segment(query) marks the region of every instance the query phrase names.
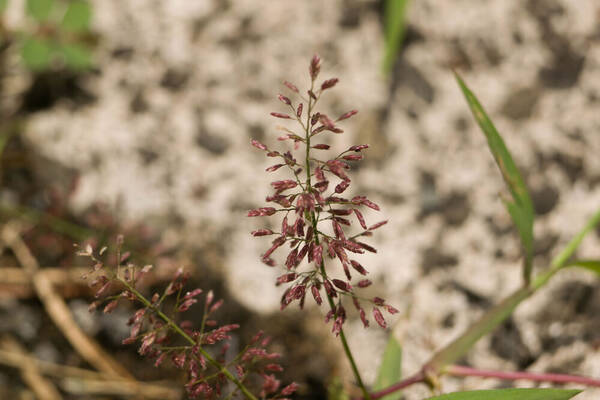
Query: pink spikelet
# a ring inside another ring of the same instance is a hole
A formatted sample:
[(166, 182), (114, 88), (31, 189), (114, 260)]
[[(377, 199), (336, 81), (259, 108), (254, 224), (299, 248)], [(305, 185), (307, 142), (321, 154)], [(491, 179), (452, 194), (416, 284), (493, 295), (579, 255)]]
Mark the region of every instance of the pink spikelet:
[(377, 307), (374, 307), (373, 310), (373, 314), (374, 318), (379, 325), (383, 328), (387, 328), (387, 325), (381, 312)]
[(297, 87), (293, 84), (287, 81), (284, 81), (284, 85), (294, 92), (297, 93), (299, 93), (299, 91)]
[(321, 64), (321, 60), (319, 56), (315, 54), (312, 59), (310, 64), (309, 71), (312, 80), (314, 81), (317, 77), (320, 71)]

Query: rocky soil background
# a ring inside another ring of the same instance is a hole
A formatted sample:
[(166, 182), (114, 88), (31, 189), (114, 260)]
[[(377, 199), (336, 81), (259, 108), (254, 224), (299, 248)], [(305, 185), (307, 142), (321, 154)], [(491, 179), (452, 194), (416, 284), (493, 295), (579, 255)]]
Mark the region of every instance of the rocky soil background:
[[(519, 241), (498, 194), (506, 192), (499, 172), (450, 72), (458, 70), (486, 107), (506, 141), (531, 190), (536, 210), (536, 264), (541, 270), (600, 206), (600, 6), (593, 0), (414, 1), (409, 5), (407, 38), (390, 80), (380, 73), (383, 55), (382, 4), (376, 1), (347, 0), (289, 2), (260, 0), (129, 0), (94, 0), (94, 30), (99, 36), (95, 70), (71, 83), (63, 93), (33, 106), (24, 133), (25, 144), (35, 156), (79, 175), (79, 183), (67, 206), (76, 214), (101, 201), (124, 223), (144, 222), (160, 230), (164, 239), (186, 251), (190, 265), (224, 280), (224, 288), (243, 306), (271, 325), (291, 324), (290, 344), (308, 338), (289, 369), (301, 371), (306, 380), (324, 381), (334, 368), (351, 377), (335, 344), (323, 355), (320, 345), (335, 343), (319, 324), (323, 312), (311, 306), (307, 312), (278, 311), (281, 290), (272, 285), (278, 271), (261, 265), (259, 257), (269, 244), (248, 234), (262, 222), (244, 217), (248, 209), (262, 206), (272, 175), (263, 172), (269, 161), (248, 144), (253, 138), (273, 145), (278, 134), (268, 112), (283, 110), (275, 95), (284, 91), (283, 79), (306, 86), (308, 61), (315, 51), (323, 58), (322, 78), (338, 77), (341, 83), (323, 99), (323, 108), (335, 115), (356, 107), (360, 114), (346, 123), (346, 134), (333, 139), (335, 149), (358, 143), (370, 143), (365, 162), (354, 173), (354, 193), (367, 194), (382, 207), (381, 215), (367, 214), (369, 221), (391, 220), (372, 238), (379, 254), (363, 258), (376, 285), (369, 293), (381, 295), (402, 311), (394, 321), (404, 346), (404, 372), (413, 373), (434, 351), (450, 341), (487, 308), (521, 285)], [(544, 291), (522, 305), (499, 331), (480, 342), (464, 361), (480, 368), (561, 372), (600, 376), (600, 292), (597, 278), (584, 272), (561, 272)], [(373, 382), (387, 333), (376, 327), (364, 330), (355, 315), (347, 324), (348, 336), (366, 380)], [(35, 93), (39, 80), (15, 79), (15, 71), (2, 77), (4, 104), (22, 100), (10, 94)], [(445, 379), (444, 390), (497, 387), (505, 384), (494, 381)], [(600, 256), (600, 229), (586, 239), (578, 254), (588, 258)], [(407, 400), (426, 398), (429, 391), (416, 387), (405, 391)], [(577, 399), (594, 399), (600, 392), (591, 390)], [(8, 20), (18, 24), (19, 14), (13, 10)], [(42, 167), (36, 173), (49, 175)]]

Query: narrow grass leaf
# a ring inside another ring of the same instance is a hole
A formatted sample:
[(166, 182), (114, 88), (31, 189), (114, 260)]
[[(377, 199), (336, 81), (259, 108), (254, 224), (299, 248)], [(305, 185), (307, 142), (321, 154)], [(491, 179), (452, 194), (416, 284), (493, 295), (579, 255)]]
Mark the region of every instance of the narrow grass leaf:
[(580, 267), (591, 271), (596, 273), (596, 274), (600, 275), (600, 260), (576, 260), (570, 263), (566, 266), (573, 267)]
[(528, 287), (522, 287), (486, 312), (479, 320), (472, 325), (461, 335), (448, 345), (433, 356), (426, 366), (432, 370), (439, 371), (463, 357), (473, 346), (480, 339), (495, 329), (510, 316), (518, 305), (532, 293)]
[(533, 217), (528, 215), (524, 209), (520, 207), (514, 202), (503, 200), (508, 212), (516, 226), (524, 249), (526, 254), (525, 274), (528, 278), (531, 273), (534, 243), (533, 236)]
[[(384, 352), (382, 362), (380, 366), (375, 384), (373, 388), (376, 391), (386, 388), (401, 380), (402, 347), (392, 332), (389, 339)], [(384, 397), (381, 399), (390, 400), (397, 400), (402, 398), (402, 394), (398, 391)]]
[(552, 268), (560, 268), (565, 266), (570, 258), (575, 252), (587, 234), (595, 228), (600, 222), (600, 210), (598, 210), (588, 221), (585, 226), (565, 247), (552, 261)]
[(567, 400), (572, 398), (581, 392), (580, 390), (548, 389), (498, 389), (496, 390), (483, 390), (459, 392), (451, 393), (431, 398), (427, 400)]
[(485, 136), (491, 152), (500, 170), (512, 196), (512, 201), (505, 201), (508, 211), (517, 227), (525, 253), (525, 269), (524, 274), (528, 282), (531, 274), (531, 266), (533, 255), (533, 230), (534, 210), (530, 195), (506, 145), (489, 117), (476, 97), (466, 85), (459, 75), (455, 74), (458, 83), (464, 95), (473, 115)]
[(384, 6), (384, 18), (385, 40), (385, 53), (383, 66), (385, 74), (389, 74), (394, 64), (401, 47), (405, 34), (407, 22), (406, 19), (406, 11), (409, 0), (386, 0)]

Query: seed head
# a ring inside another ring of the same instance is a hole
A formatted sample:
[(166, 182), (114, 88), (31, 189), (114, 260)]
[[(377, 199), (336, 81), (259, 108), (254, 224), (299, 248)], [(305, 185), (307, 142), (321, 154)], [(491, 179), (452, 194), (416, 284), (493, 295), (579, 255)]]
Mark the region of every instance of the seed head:
[[(364, 196), (357, 195), (349, 199), (341, 196), (349, 190), (352, 182), (348, 174), (350, 164), (363, 160), (362, 151), (370, 147), (365, 144), (352, 145), (345, 152), (320, 161), (314, 153), (324, 154), (331, 147), (325, 143), (316, 143), (315, 135), (340, 134), (345, 131), (337, 124), (355, 115), (357, 111), (352, 109), (334, 120), (324, 113), (314, 108), (325, 91), (334, 87), (338, 82), (337, 78), (328, 79), (315, 86), (321, 67), (321, 59), (315, 54), (309, 65), (309, 74), (312, 80), (311, 89), (306, 91), (309, 97), (308, 115), (301, 119), (304, 108), (302, 102), (294, 109), (294, 100), (280, 94), (278, 99), (295, 112), (302, 134), (287, 128), (279, 128), (286, 133), (279, 138), (283, 142), (293, 141), (293, 149), (281, 152), (271, 150), (257, 142), (252, 145), (267, 151), (266, 156), (281, 158), (281, 162), (267, 168), (266, 172), (272, 172), (288, 166), (292, 174), (289, 179), (276, 180), (270, 184), (275, 193), (267, 197), (266, 201), (278, 204), (281, 208), (263, 207), (249, 211), (247, 216), (269, 216), (279, 212), (284, 213), (279, 234), (267, 228), (252, 231), (253, 236), (277, 235), (261, 258), (263, 262), (271, 267), (282, 266), (283, 271), (276, 280), (276, 285), (288, 285), (281, 298), (281, 310), (296, 301), (303, 307), (308, 289), (317, 305), (323, 304), (321, 286), (334, 307), (326, 315), (326, 321), (333, 321), (332, 332), (339, 335), (346, 317), (343, 302), (351, 298), (365, 327), (369, 325), (365, 311), (361, 304), (354, 292), (373, 284), (367, 279), (362, 279), (352, 284), (353, 275), (368, 275), (368, 269), (357, 260), (349, 258), (348, 253), (357, 254), (376, 251), (372, 246), (356, 239), (371, 236), (373, 231), (384, 225), (387, 220), (369, 226), (362, 211), (365, 207), (379, 211), (379, 206)], [(380, 326), (387, 327), (379, 308), (383, 307), (390, 315), (397, 311), (382, 299), (376, 298), (369, 302), (374, 303), (373, 316)], [(281, 248), (289, 248), (279, 261), (275, 261), (275, 252)], [(294, 93), (301, 93), (295, 85), (285, 80), (284, 84)], [(273, 111), (272, 116), (284, 119), (294, 119), (289, 115)], [(292, 225), (287, 219), (295, 214), (295, 221)], [(330, 258), (326, 261), (322, 255), (325, 249)], [(266, 378), (267, 386), (275, 384), (271, 379)], [(308, 270), (301, 266), (306, 260), (308, 264)], [(337, 264), (338, 271), (333, 271), (334, 266), (325, 264)]]
[(333, 78), (323, 82), (321, 86), (321, 90), (325, 90), (333, 87), (337, 84), (338, 80), (337, 78)]
[(373, 314), (374, 318), (379, 325), (383, 328), (387, 328), (387, 324), (383, 317), (383, 316), (380, 311), (377, 307), (374, 307), (373, 310)]
[(258, 141), (253, 139), (251, 142), (252, 145), (257, 148), (263, 150), (267, 150), (267, 147), (263, 144), (259, 142)]
[(289, 98), (280, 94), (278, 95), (278, 99), (282, 102), (287, 105), (291, 105), (291, 102)]
[(352, 110), (348, 112), (347, 112), (338, 118), (337, 121), (341, 121), (349, 118), (358, 113), (358, 111), (356, 110)]
[(320, 71), (321, 64), (321, 60), (319, 56), (315, 54), (312, 59), (310, 64), (309, 71), (312, 80), (314, 81), (317, 77)]
[(260, 216), (266, 216), (273, 215), (276, 211), (276, 209), (272, 207), (262, 207), (262, 208), (251, 210), (247, 213), (249, 217)]
[(299, 93), (299, 91), (297, 87), (293, 84), (287, 81), (284, 81), (284, 85), (294, 92), (297, 93)]
[(286, 119), (291, 119), (291, 117), (289, 115), (281, 113), (275, 112), (271, 112), (270, 114), (275, 117), (277, 118)]

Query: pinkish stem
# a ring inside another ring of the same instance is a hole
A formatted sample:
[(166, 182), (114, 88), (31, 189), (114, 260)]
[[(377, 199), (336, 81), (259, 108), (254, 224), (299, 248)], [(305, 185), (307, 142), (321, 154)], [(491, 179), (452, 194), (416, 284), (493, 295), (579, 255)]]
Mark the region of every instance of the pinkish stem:
[[(380, 391), (375, 392), (370, 394), (371, 400), (379, 399), (387, 395), (395, 392), (417, 383), (425, 383), (426, 379), (424, 372), (420, 372), (408, 378), (386, 388)], [(356, 398), (355, 400), (360, 400), (363, 398)]]
[(600, 380), (586, 377), (562, 374), (546, 373), (516, 372), (508, 372), (487, 370), (483, 370), (457, 365), (453, 365), (445, 368), (445, 373), (455, 376), (475, 376), (487, 378), (493, 378), (507, 380), (518, 380), (520, 379), (532, 381), (562, 383), (575, 383), (589, 386), (600, 387)]

